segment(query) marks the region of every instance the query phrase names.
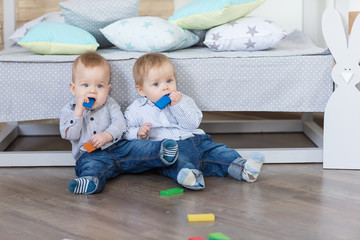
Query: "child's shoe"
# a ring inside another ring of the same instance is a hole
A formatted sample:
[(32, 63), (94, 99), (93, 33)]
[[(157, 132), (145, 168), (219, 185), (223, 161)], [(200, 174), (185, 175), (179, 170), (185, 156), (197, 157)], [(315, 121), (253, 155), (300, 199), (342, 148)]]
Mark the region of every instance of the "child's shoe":
[(95, 191), (98, 184), (98, 179), (93, 177), (81, 177), (71, 181), (68, 188), (71, 193), (82, 194), (90, 194), (94, 192)]
[(178, 154), (178, 145), (176, 141), (169, 139), (165, 139), (167, 140), (164, 140), (162, 145), (163, 147), (164, 155), (163, 157), (167, 162), (172, 163), (173, 163), (176, 158)]
[(244, 165), (241, 175), (242, 179), (248, 182), (254, 182), (257, 178), (260, 172), (262, 166), (265, 160), (265, 158), (263, 154), (256, 152), (255, 152), (251, 154), (249, 159), (247, 159)]
[(200, 190), (205, 188), (205, 185), (203, 175), (199, 170), (195, 169), (184, 168), (179, 171), (177, 178), (177, 182), (181, 185), (187, 188), (194, 190)]

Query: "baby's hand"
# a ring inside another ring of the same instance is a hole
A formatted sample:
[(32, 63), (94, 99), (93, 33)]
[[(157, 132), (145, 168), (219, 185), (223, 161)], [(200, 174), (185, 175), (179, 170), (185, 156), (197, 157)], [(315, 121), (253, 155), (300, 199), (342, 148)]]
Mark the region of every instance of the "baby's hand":
[(138, 134), (137, 132), (137, 137), (140, 139), (146, 139), (151, 129), (150, 130), (150, 126), (152, 126), (152, 124), (150, 123), (144, 123), (139, 129)]
[(175, 105), (181, 100), (182, 96), (181, 92), (177, 91), (176, 92), (172, 92), (169, 96), (170, 100), (171, 98), (171, 104), (169, 105), (173, 106)]
[(74, 111), (74, 116), (77, 117), (82, 117), (83, 115), (83, 111), (84, 113), (85, 107), (83, 105), (84, 102), (88, 103), (89, 101), (90, 100), (86, 97), (81, 97), (76, 99), (76, 105)]
[(113, 136), (110, 133), (106, 132), (101, 132), (103, 133), (98, 133), (92, 136), (90, 140), (94, 147), (99, 148), (103, 146), (105, 144), (113, 140)]

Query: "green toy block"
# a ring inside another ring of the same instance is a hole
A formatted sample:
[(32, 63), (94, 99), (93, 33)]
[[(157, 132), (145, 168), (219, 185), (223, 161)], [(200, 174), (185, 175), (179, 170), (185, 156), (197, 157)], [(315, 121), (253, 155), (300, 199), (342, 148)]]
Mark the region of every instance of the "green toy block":
[(182, 193), (185, 191), (181, 188), (171, 188), (173, 189), (169, 189), (161, 191), (160, 190), (160, 195), (165, 196), (169, 196)]
[(219, 232), (215, 232), (217, 233), (210, 233), (208, 236), (209, 240), (230, 240), (232, 239), (223, 234)]

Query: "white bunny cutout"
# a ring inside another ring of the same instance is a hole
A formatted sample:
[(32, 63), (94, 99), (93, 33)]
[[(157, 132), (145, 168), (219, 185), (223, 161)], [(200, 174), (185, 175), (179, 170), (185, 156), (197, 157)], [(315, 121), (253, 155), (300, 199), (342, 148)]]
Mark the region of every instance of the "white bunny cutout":
[(323, 168), (343, 169), (360, 169), (360, 92), (356, 86), (360, 81), (360, 69), (359, 65), (360, 55), (360, 16), (357, 17), (352, 27), (352, 31), (349, 37), (349, 44), (347, 38), (340, 14), (334, 9), (328, 9), (323, 13), (322, 20), (322, 29), (324, 38), (336, 62), (332, 70), (332, 79), (337, 85), (326, 106), (324, 117), (324, 133)]

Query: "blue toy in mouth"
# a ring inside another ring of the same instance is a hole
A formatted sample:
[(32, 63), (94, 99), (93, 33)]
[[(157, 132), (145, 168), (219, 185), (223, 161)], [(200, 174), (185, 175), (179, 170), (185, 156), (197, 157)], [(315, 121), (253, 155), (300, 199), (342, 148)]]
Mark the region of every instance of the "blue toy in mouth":
[(164, 95), (163, 97), (158, 100), (158, 101), (154, 103), (156, 107), (157, 106), (160, 109), (162, 109), (171, 102), (171, 98), (170, 100), (169, 95)]
[(91, 109), (95, 101), (95, 99), (93, 98), (89, 98), (89, 103), (84, 102), (83, 105), (85, 107), (89, 109)]

